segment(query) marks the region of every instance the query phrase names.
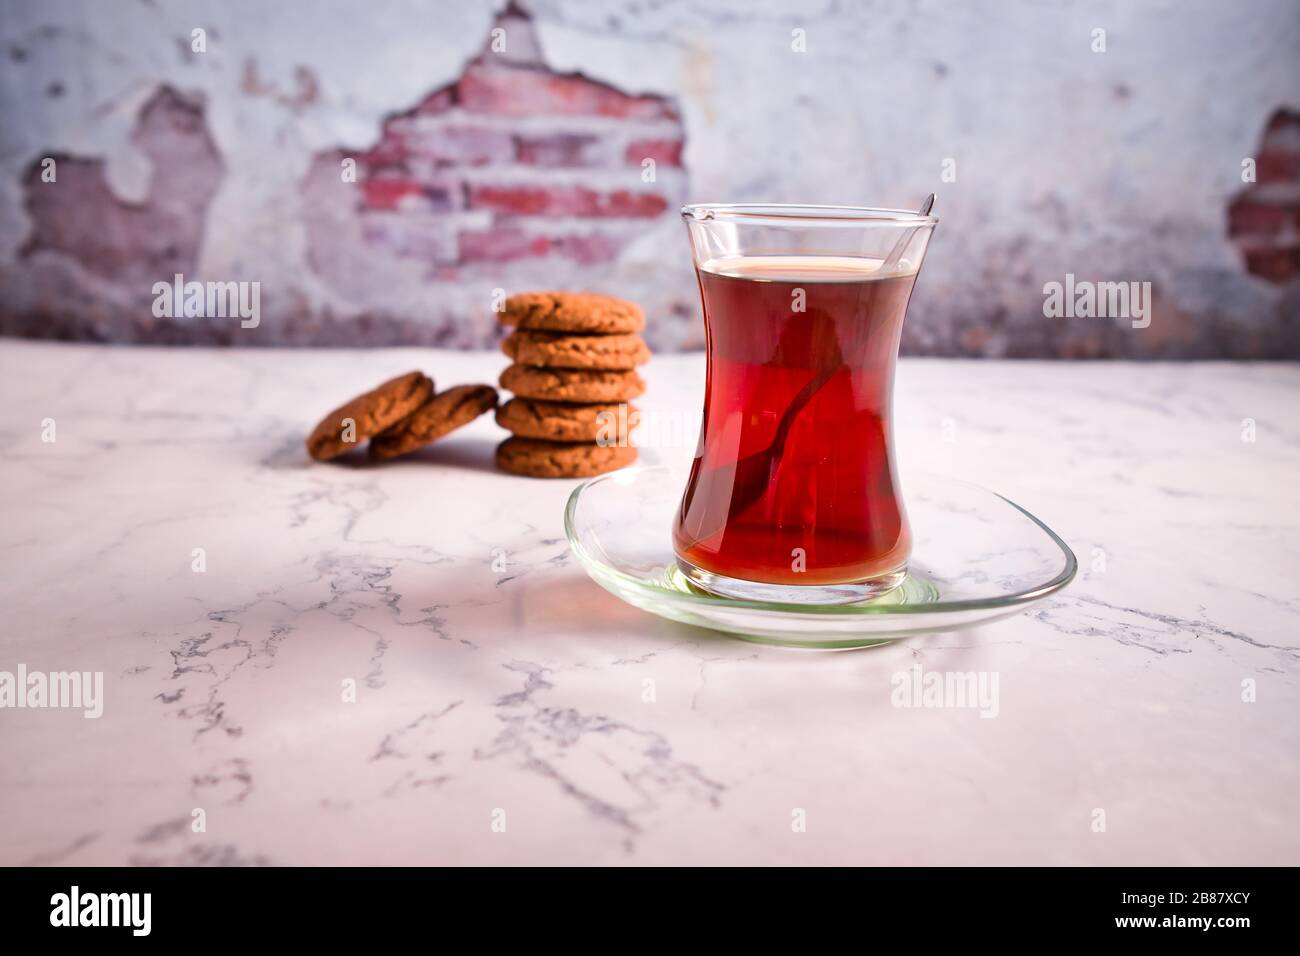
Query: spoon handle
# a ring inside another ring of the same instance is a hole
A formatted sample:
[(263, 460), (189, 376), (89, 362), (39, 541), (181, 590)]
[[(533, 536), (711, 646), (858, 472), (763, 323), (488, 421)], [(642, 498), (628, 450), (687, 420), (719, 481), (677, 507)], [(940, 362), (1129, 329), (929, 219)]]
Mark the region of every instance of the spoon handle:
[[(912, 238), (920, 227), (906, 230), (897, 241), (879, 270), (882, 275), (886, 274), (896, 268)], [(923, 203), (919, 211), (919, 215), (924, 217), (929, 215), (937, 196), (931, 192)]]

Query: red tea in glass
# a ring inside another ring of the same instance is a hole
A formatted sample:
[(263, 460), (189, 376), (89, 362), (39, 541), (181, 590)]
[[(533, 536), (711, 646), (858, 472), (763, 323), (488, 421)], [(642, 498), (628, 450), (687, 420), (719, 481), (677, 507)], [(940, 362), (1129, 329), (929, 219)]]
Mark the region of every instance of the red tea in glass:
[(893, 376), (903, 319), (935, 219), (913, 213), (843, 208), (703, 206), (683, 211), (691, 228), (707, 338), (707, 380), (700, 442), (674, 530), (674, 544), (681, 570), (699, 587), (726, 596), (803, 603), (843, 603), (878, 595), (902, 582), (912, 543), (895, 471), (891, 425)]

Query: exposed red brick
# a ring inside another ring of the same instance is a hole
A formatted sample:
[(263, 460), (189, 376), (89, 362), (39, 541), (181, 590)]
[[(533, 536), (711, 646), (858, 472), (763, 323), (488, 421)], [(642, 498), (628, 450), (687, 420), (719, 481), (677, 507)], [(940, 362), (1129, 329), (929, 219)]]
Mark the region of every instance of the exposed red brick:
[(1257, 154), (1256, 171), (1257, 181), (1249, 185), (1231, 201), (1228, 207), (1228, 235), (1234, 239), (1242, 254), (1247, 271), (1268, 281), (1282, 283), (1293, 281), (1300, 272), (1300, 250), (1295, 237), (1300, 222), (1300, 112), (1283, 108), (1275, 111), (1265, 128)]
[(654, 160), (656, 164), (678, 167), (682, 166), (683, 141), (679, 139), (642, 139), (629, 143), (625, 152), (625, 161), (633, 165), (640, 165), (646, 158)]
[(1300, 247), (1287, 247), (1271, 249), (1252, 249), (1245, 252), (1246, 267), (1250, 273), (1274, 282), (1280, 283), (1289, 281), (1300, 275)]
[(20, 254), (26, 256), (45, 249), (69, 255), (92, 273), (123, 283), (147, 283), (196, 270), (207, 209), (223, 175), (223, 164), (207, 126), (203, 104), (164, 85), (142, 105), (131, 139), (151, 161), (152, 173), (146, 198), (138, 203), (117, 198), (107, 182), (103, 160), (55, 154), (57, 182), (43, 183), (41, 159), (34, 160), (23, 180), (23, 202), (32, 226)]
[(619, 190), (606, 194), (603, 198), (597, 193), (591, 193), (591, 197), (599, 203), (599, 211), (592, 213), (600, 215), (650, 217), (661, 214), (669, 207), (664, 197), (656, 193)]
[(358, 166), (364, 166), (368, 171), (373, 171), (401, 165), (408, 156), (405, 141), (399, 137), (385, 133), (373, 147), (357, 156)]
[(554, 133), (550, 134), (520, 134), (517, 139), (518, 161), (525, 164), (546, 167), (572, 167), (588, 165), (593, 161), (591, 146), (599, 141), (592, 134)]
[(661, 214), (668, 207), (664, 198), (656, 193), (621, 190), (602, 192), (583, 186), (567, 185), (479, 185), (470, 185), (468, 203), (470, 208), (517, 215), (564, 215), (602, 217), (651, 217)]
[[(548, 69), (526, 14), (513, 6), (498, 16), (497, 25), (508, 22), (512, 57), (486, 52), (469, 64), (461, 78), (428, 94), (415, 106), (386, 117), (377, 140), (365, 150), (321, 153), (304, 183), (306, 206), (321, 213), (310, 220), (312, 267), (351, 300), (362, 301), (374, 294), (376, 274), (431, 281), (513, 282), (512, 262), (533, 282), (539, 260), (563, 282), (580, 268), (614, 262), (636, 235), (626, 220), (646, 221), (666, 214), (684, 198), (684, 176), (670, 176), (660, 185), (644, 184), (630, 167), (648, 157), (670, 166), (681, 166), (683, 133), (679, 111), (669, 98), (632, 95), (578, 74), (556, 74)], [(340, 157), (357, 158), (358, 182), (338, 189), (336, 169)], [(391, 269), (398, 259), (420, 261), (424, 270)], [(581, 170), (581, 175), (560, 177), (548, 170)]]
[(380, 210), (395, 210), (401, 205), (402, 201), (410, 197), (422, 197), (425, 192), (425, 187), (418, 183), (403, 179), (391, 178), (374, 178), (360, 181), (365, 208)]
[(606, 116), (627, 119), (677, 118), (664, 99), (646, 96), (630, 96), (612, 87), (576, 74), (559, 75), (540, 70), (509, 68), (471, 64), (456, 85), (456, 100), (461, 107), (469, 111), (513, 116), (566, 115)]
[(1266, 149), (1258, 156), (1256, 164), (1256, 177), (1259, 184), (1268, 184), (1294, 180), (1300, 177), (1300, 151), (1285, 151), (1278, 149)]
[(468, 204), (471, 209), (488, 209), (494, 211), (530, 215), (536, 215), (552, 211), (558, 204), (550, 189), (539, 186), (470, 186)]
[(424, 98), (414, 109), (410, 111), (412, 115), (434, 115), (448, 111), (455, 105), (455, 88), (453, 84), (434, 91)]
[(1279, 134), (1285, 136), (1300, 130), (1300, 112), (1283, 108), (1279, 108), (1273, 113), (1265, 127), (1265, 136), (1264, 140), (1266, 145), (1277, 140)]
[(1229, 236), (1246, 235), (1272, 235), (1281, 232), (1287, 218), (1287, 209), (1282, 206), (1254, 201), (1247, 192), (1229, 206)]

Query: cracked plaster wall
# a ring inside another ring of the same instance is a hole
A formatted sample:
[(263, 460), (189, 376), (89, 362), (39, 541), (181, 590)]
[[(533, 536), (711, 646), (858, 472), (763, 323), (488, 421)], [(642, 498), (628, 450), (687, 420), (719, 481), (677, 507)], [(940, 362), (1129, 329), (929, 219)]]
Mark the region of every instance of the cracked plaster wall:
[[(539, 1), (510, 11), (486, 2), (446, 3), (72, 2), (6, 4), (0, 14), (0, 332), (124, 341), (483, 346), (495, 338), (491, 290), (576, 285), (627, 295), (648, 307), (650, 342), (659, 349), (699, 347), (703, 338), (677, 205), (684, 200), (905, 204), (937, 191), (941, 224), (914, 299), (903, 349), (926, 354), (1174, 357), (1298, 355), (1297, 204), (1300, 199), (1300, 11), (1293, 2), (1018, 2), (954, 5), (927, 0), (862, 3)], [(1070, 272), (1087, 279), (1152, 281), (1154, 321), (1145, 331), (1107, 320), (1044, 319), (1042, 285)], [(263, 320), (255, 331), (218, 319), (154, 319), (151, 286), (175, 269), (194, 279), (261, 281)], [(344, 158), (358, 158), (358, 183), (336, 180), (331, 170)], [(657, 159), (657, 181), (645, 184), (637, 150)], [(1259, 184), (1241, 182), (1242, 159), (1259, 159)], [(490, 50), (493, 26), (506, 28), (505, 56)], [(57, 160), (58, 182), (40, 182), (42, 159)], [(207, 30), (207, 52), (191, 51), (192, 28)], [(806, 30), (806, 53), (791, 51), (791, 30)], [(1095, 27), (1107, 30), (1106, 53), (1090, 49)], [(957, 181), (942, 181), (944, 160), (956, 160)]]

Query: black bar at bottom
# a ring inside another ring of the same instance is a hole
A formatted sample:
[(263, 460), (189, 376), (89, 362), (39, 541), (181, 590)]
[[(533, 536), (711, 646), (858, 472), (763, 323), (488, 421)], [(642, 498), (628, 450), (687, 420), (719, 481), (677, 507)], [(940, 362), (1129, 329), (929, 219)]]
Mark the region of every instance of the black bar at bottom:
[(6, 943), (37, 936), (53, 941), (74, 934), (79, 942), (152, 940), (215, 944), (285, 940), (294, 944), (423, 940), (434, 946), (477, 933), (482, 943), (498, 943), (506, 936), (546, 943), (629, 939), (708, 941), (766, 940), (769, 933), (781, 927), (813, 937), (849, 931), (862, 940), (891, 938), (897, 931), (918, 941), (1067, 938), (1184, 942), (1195, 937), (1223, 944), (1278, 935), (1294, 925), (1294, 868), (1051, 869), (332, 869), (149, 870), (106, 868), (0, 870), (0, 921)]

